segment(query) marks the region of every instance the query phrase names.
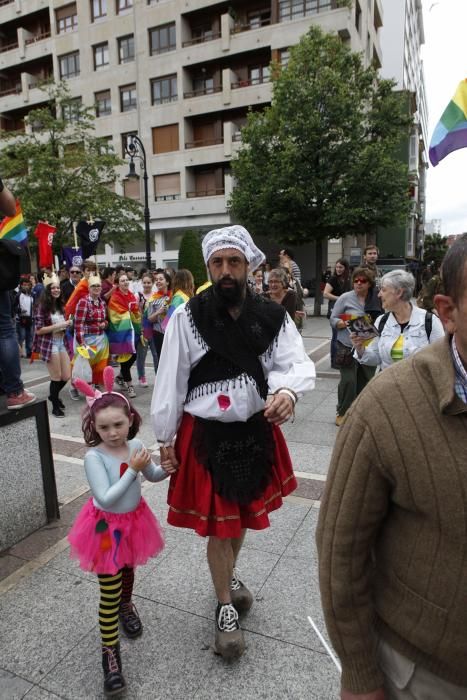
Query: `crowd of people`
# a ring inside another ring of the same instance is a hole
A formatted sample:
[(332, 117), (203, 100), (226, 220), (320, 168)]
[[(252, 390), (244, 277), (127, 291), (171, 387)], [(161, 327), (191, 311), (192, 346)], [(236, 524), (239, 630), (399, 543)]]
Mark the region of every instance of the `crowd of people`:
[[(164, 545), (161, 527), (141, 494), (140, 474), (154, 483), (169, 477), (167, 520), (172, 526), (191, 529), (207, 540), (206, 555), (214, 591), (214, 651), (225, 659), (238, 659), (246, 650), (241, 620), (255, 602), (236, 566), (247, 532), (269, 527), (269, 516), (298, 485), (280, 426), (293, 417), (298, 398), (314, 387), (315, 369), (299, 337), (301, 274), (289, 250), (281, 250), (279, 268), (269, 267), (246, 229), (237, 225), (209, 231), (201, 245), (210, 280), (196, 291), (190, 270), (144, 272), (136, 279), (132, 270), (107, 268), (100, 272), (93, 260), (58, 276), (48, 270), (41, 280), (23, 279), (14, 298), (17, 337), (12, 334), (11, 295), (0, 291), (0, 366), (9, 408), (20, 408), (36, 398), (24, 389), (20, 377), (19, 350), (45, 361), (50, 377), (49, 399), (55, 416), (64, 415), (60, 392), (73, 375), (73, 390), (87, 397), (81, 424), (86, 445), (85, 469), (92, 496), (80, 511), (69, 534), (72, 555), (84, 570), (96, 573), (99, 586), (99, 623), (105, 696), (115, 696), (126, 691), (118, 625), (130, 639), (140, 637), (144, 627), (132, 598), (136, 567), (161, 553)], [(465, 656), (467, 621), (465, 594), (467, 583), (466, 497), (467, 335), (467, 236), (457, 241), (447, 254), (440, 271), (441, 285), (429, 310), (414, 302), (415, 280), (410, 272), (396, 269), (384, 275), (377, 269), (377, 247), (369, 245), (361, 265), (351, 272), (346, 259), (339, 260), (324, 286), (333, 334), (333, 364), (340, 369), (336, 423), (339, 427), (317, 527), (321, 600), (328, 632), (342, 665), (341, 700), (459, 700), (467, 695)], [(147, 386), (144, 366), (149, 348), (157, 371), (151, 404), (152, 427), (160, 448), (159, 466), (137, 436), (142, 419), (130, 401), (135, 395), (130, 368), (136, 363), (140, 386)], [(0, 205), (6, 212), (11, 203), (0, 182)]]

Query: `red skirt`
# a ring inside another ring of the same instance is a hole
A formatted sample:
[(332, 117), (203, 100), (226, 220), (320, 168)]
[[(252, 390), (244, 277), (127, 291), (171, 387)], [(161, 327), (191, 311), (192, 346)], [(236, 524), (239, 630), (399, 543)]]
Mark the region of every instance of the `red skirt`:
[(275, 445), (275, 460), (272, 470), (272, 478), (261, 497), (244, 506), (225, 500), (214, 492), (210, 473), (195, 457), (192, 439), (194, 418), (185, 412), (178, 433), (175, 447), (180, 469), (171, 477), (168, 494), (169, 511), (167, 521), (173, 526), (194, 529), (200, 536), (215, 536), (221, 538), (235, 538), (240, 536), (243, 528), (258, 530), (265, 529), (270, 525), (268, 514), (281, 507), (283, 497), (294, 491), (297, 486), (289, 453), (282, 432), (278, 426), (273, 426)]

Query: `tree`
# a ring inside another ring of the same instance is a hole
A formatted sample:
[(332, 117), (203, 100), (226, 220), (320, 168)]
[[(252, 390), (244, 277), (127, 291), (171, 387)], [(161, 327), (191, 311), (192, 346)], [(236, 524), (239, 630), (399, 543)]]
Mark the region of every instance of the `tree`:
[(200, 286), (206, 281), (207, 277), (206, 266), (204, 262), (201, 245), (198, 234), (192, 230), (188, 230), (184, 233), (179, 250), (178, 265), (179, 269), (187, 269), (191, 271), (193, 275), (196, 287)]
[(425, 265), (435, 264), (435, 268), (439, 269), (442, 261), (448, 249), (447, 240), (438, 233), (426, 234), (424, 241), (424, 249), (423, 260)]
[[(231, 165), (236, 184), (229, 202), (232, 215), (253, 233), (271, 236), (283, 243), (295, 245), (316, 241), (316, 281), (320, 280), (322, 264), (322, 242), (329, 238), (361, 233), (374, 233), (378, 227), (405, 220), (408, 209), (408, 167), (397, 159), (397, 147), (408, 134), (410, 119), (403, 96), (393, 91), (393, 81), (379, 80), (375, 67), (363, 68), (362, 57), (346, 48), (338, 37), (323, 33), (318, 27), (312, 27), (293, 49), (287, 67), (272, 66), (273, 95), (271, 105), (261, 112), (250, 113), (242, 134), (242, 146)], [(315, 296), (315, 314), (320, 315), (319, 295)]]
[[(26, 225), (33, 231), (39, 220), (46, 220), (58, 228), (54, 240), (54, 246), (73, 245), (72, 223), (92, 216), (106, 221), (105, 237), (122, 243), (143, 235), (139, 222), (141, 218), (141, 204), (137, 201), (116, 194), (112, 189), (117, 178), (116, 169), (123, 162), (111, 149), (105, 139), (97, 138), (94, 133), (94, 108), (85, 107), (71, 98), (66, 83), (43, 85), (48, 97), (47, 105), (30, 111), (27, 117), (28, 133), (20, 132), (2, 133), (2, 146), (0, 150), (0, 172), (3, 178), (9, 180), (13, 191), (20, 200)], [(33, 249), (36, 245), (34, 238), (30, 235), (29, 242)]]

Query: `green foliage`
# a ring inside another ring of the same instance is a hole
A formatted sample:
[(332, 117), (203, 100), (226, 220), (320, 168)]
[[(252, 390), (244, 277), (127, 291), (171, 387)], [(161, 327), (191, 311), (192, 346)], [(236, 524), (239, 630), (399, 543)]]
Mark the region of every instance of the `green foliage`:
[(206, 282), (207, 278), (206, 266), (204, 262), (200, 240), (198, 234), (192, 230), (187, 230), (184, 234), (180, 245), (178, 261), (178, 265), (179, 269), (187, 269), (192, 272), (195, 282), (195, 288)]
[(361, 56), (348, 50), (337, 36), (325, 34), (317, 27), (312, 27), (293, 49), (287, 67), (274, 66), (272, 71), (273, 91), (272, 105), (261, 112), (250, 113), (247, 124), (242, 131), (242, 146), (232, 165), (236, 185), (229, 203), (233, 217), (255, 234), (271, 236), (282, 242), (296, 244), (359, 233), (373, 233), (378, 226), (388, 226), (403, 222), (408, 212), (408, 167), (395, 156), (397, 144), (407, 136), (410, 123), (404, 96), (395, 92), (391, 81), (379, 80), (375, 68), (363, 68)]
[(448, 249), (446, 239), (437, 233), (432, 234), (426, 234), (424, 241), (424, 247), (423, 262), (428, 265), (434, 262), (436, 269), (438, 269)]
[[(2, 146), (0, 150), (0, 172), (21, 202), (26, 225), (33, 231), (39, 220), (46, 220), (57, 227), (57, 233), (54, 238), (54, 246), (73, 245), (72, 223), (91, 216), (106, 220), (105, 237), (122, 244), (144, 234), (139, 223), (141, 219), (141, 204), (137, 201), (117, 195), (112, 189), (117, 178), (115, 169), (124, 162), (114, 153), (105, 140), (97, 138), (94, 134), (94, 109), (83, 106), (71, 98), (66, 84), (42, 86), (49, 96), (47, 105), (29, 112), (27, 121), (31, 133), (15, 132), (2, 133)], [(35, 248), (35, 240), (30, 236), (30, 245)], [(73, 117), (71, 121), (62, 115)]]

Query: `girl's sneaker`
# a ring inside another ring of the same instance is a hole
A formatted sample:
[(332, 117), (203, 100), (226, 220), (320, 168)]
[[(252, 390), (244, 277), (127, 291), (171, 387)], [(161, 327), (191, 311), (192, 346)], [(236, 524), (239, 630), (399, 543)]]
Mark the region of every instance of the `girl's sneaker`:
[(148, 384), (145, 376), (143, 376), (139, 378), (139, 385), (146, 388), (147, 386), (148, 388)]
[(125, 383), (123, 377), (119, 374), (115, 376), (115, 381), (120, 388), (123, 389), (125, 388)]
[(127, 385), (128, 397), (130, 398), (134, 398), (136, 397), (136, 393), (134, 388), (133, 385)]

